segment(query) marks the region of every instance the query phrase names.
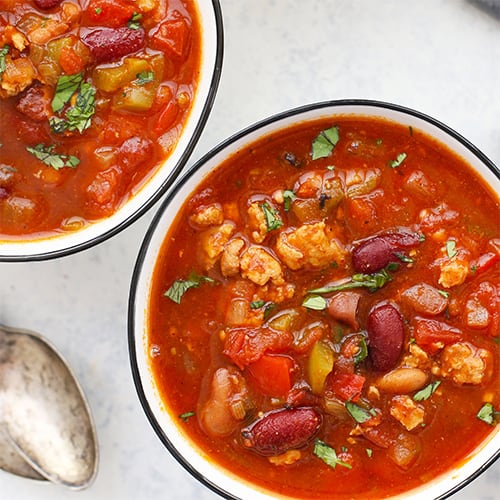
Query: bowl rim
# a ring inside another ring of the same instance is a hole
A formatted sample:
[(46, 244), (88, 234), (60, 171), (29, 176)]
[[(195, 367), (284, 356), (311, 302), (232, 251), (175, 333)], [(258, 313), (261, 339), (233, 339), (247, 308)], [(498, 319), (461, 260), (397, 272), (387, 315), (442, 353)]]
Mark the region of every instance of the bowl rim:
[[(323, 109), (331, 109), (333, 115), (336, 108), (349, 107), (360, 107), (359, 116), (363, 116), (363, 108), (383, 109), (412, 116), (437, 128), (458, 142), (490, 170), (496, 178), (500, 180), (500, 169), (481, 151), (466, 138), (444, 123), (420, 111), (401, 105), (379, 100), (351, 98), (347, 99), (328, 100), (311, 103), (273, 114), (242, 129), (221, 142), (203, 156), (180, 176), (168, 192), (152, 219), (140, 247), (134, 267), (130, 284), (127, 319), (129, 358), (134, 384), (142, 407), (150, 424), (162, 443), (182, 467), (197, 480), (211, 490), (227, 500), (241, 500), (213, 482), (189, 463), (171, 441), (156, 418), (147, 398), (139, 368), (136, 347), (137, 336), (141, 332), (136, 332), (135, 326), (137, 287), (145, 262), (151, 241), (166, 210), (178, 193), (198, 170), (227, 148), (255, 132), (280, 121)], [(472, 482), (500, 458), (500, 448), (483, 463), (460, 482), (434, 498), (434, 500), (445, 500)], [(239, 147), (221, 160), (221, 162), (238, 151)], [(277, 128), (274, 132), (285, 129), (289, 124)], [(241, 145), (242, 148), (256, 140), (254, 139)], [(273, 493), (264, 489), (265, 495)], [(500, 436), (498, 431), (493, 438)], [(264, 132), (257, 140), (266, 135)], [(404, 495), (415, 489), (396, 496)], [(303, 117), (307, 121), (309, 117)], [(216, 466), (224, 470), (222, 466)], [(439, 480), (439, 476), (434, 480)]]
[[(177, 179), (189, 160), (201, 136), (213, 107), (221, 77), (224, 51), (224, 35), (222, 11), (219, 0), (208, 0), (208, 4), (212, 5), (215, 35), (214, 44), (215, 50), (212, 68), (206, 72), (211, 73), (206, 99), (201, 108), (199, 116), (193, 127), (193, 132), (179, 158), (168, 174), (166, 178), (138, 209), (131, 213), (118, 223), (89, 239), (56, 249), (26, 254), (2, 254), (2, 244), (0, 240), (0, 262), (25, 262), (49, 260), (74, 254), (92, 247), (105, 241), (124, 230), (141, 217), (159, 200)], [(40, 241), (58, 240), (58, 235), (41, 238)], [(134, 196), (140, 195), (140, 189)], [(195, 4), (199, 9), (197, 0)], [(11, 242), (6, 240), (6, 244)]]

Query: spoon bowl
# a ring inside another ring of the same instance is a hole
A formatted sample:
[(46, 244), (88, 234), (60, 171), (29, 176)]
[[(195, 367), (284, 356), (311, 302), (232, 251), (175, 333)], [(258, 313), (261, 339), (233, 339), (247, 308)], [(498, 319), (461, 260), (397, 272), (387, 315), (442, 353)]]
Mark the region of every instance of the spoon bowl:
[(22, 476), (37, 479), (44, 478), (73, 489), (87, 488), (93, 481), (97, 472), (98, 454), (95, 426), (85, 397), (74, 375), (56, 349), (38, 334), (30, 331), (0, 326), (0, 424), (4, 435), (0, 442), (0, 467)]

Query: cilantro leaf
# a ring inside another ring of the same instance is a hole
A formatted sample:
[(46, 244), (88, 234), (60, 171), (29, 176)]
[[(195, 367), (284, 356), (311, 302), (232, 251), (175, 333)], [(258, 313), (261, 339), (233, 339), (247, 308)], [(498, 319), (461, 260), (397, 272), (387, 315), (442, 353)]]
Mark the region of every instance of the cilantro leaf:
[(10, 46), (6, 44), (0, 50), (0, 79), (6, 68), (6, 64), (5, 59), (10, 49)]
[(140, 29), (141, 25), (140, 26), (140, 22), (142, 18), (143, 17), (141, 13), (135, 12), (134, 12), (131, 18), (128, 22), (127, 24), (129, 28), (135, 30)]
[(263, 300), (258, 300), (256, 301), (252, 301), (250, 304), (250, 308), (254, 310), (257, 309), (259, 309), (265, 305), (265, 301)]
[(184, 421), (182, 422), (187, 422), (191, 417), (195, 416), (195, 412), (193, 411), (189, 411), (179, 415), (179, 418)]
[(328, 157), (331, 153), (339, 140), (339, 131), (337, 126), (333, 126), (320, 132), (317, 137), (313, 140), (312, 145), (312, 161), (320, 158)]
[(267, 231), (269, 232), (273, 230), (278, 229), (282, 227), (283, 223), (279, 217), (279, 212), (271, 207), (267, 202), (260, 205), (264, 215), (266, 223)]
[(442, 382), (438, 381), (434, 381), (416, 393), (413, 397), (414, 400), (417, 401), (427, 400), (436, 390), (440, 384)]
[(496, 412), (492, 404), (493, 403), (485, 403), (481, 408), (477, 414), (476, 417), (480, 420), (490, 425), (495, 425), (495, 419), (496, 415), (500, 415), (500, 412)]
[(310, 295), (302, 302), (302, 306), (309, 309), (316, 310), (322, 310), (326, 309), (327, 305), (327, 300), (322, 297), (318, 295)]
[(448, 240), (446, 243), (446, 250), (448, 258), (452, 259), (454, 257), (457, 255), (456, 245), (456, 241), (454, 240)]
[(142, 71), (138, 73), (137, 72), (135, 82), (139, 85), (144, 85), (153, 81), (154, 81), (154, 72), (152, 71)]
[(60, 154), (55, 152), (54, 153), (55, 145), (47, 146), (43, 144), (38, 144), (34, 147), (28, 147), (25, 149), (46, 165), (58, 170), (64, 167), (74, 168), (81, 162), (76, 156)]
[(403, 152), (403, 153), (398, 154), (398, 155), (395, 160), (391, 160), (388, 165), (392, 168), (396, 168), (400, 166), (407, 157), (407, 154)]
[(95, 94), (96, 90), (90, 83), (83, 81), (83, 72), (75, 75), (63, 75), (59, 77), (54, 97), (52, 101), (52, 108), (54, 112), (60, 114), (64, 108), (72, 99), (76, 93), (75, 104), (67, 109), (63, 116), (53, 116), (48, 120), (54, 133), (62, 133), (66, 131), (77, 131), (81, 133), (85, 130), (90, 127), (92, 117), (95, 112)]
[(164, 294), (164, 295), (179, 305), (183, 296), (188, 290), (192, 288), (196, 288), (200, 287), (203, 282), (213, 283), (215, 282), (213, 279), (206, 276), (200, 276), (195, 273), (191, 273), (187, 279), (182, 279), (176, 280)]
[(367, 410), (356, 404), (349, 401), (345, 401), (345, 407), (347, 411), (357, 423), (362, 423), (366, 422), (372, 418), (372, 414)]
[(284, 209), (287, 213), (290, 210), (292, 202), (294, 201), (296, 197), (295, 193), (291, 190), (286, 190), (283, 192), (284, 204)]
[(358, 349), (359, 349), (354, 356), (354, 363), (357, 364), (364, 360), (368, 355), (368, 349), (366, 339), (362, 336), (360, 336), (358, 343)]
[(313, 453), (324, 462), (331, 467), (334, 468), (338, 465), (350, 469), (352, 468), (352, 465), (339, 459), (334, 449), (321, 440), (317, 439), (315, 442)]
[(58, 79), (56, 86), (55, 93), (51, 103), (52, 109), (55, 113), (59, 113), (70, 100), (73, 95), (79, 88), (83, 80), (83, 72), (72, 75), (61, 75)]

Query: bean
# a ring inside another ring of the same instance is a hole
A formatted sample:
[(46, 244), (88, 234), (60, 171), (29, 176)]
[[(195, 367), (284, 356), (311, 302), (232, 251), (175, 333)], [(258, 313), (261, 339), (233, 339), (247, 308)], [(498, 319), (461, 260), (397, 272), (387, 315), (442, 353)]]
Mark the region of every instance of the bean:
[(381, 390), (392, 393), (403, 394), (418, 390), (424, 386), (428, 379), (428, 375), (420, 369), (416, 368), (397, 368), (387, 373), (378, 380), (376, 384)]
[(389, 262), (397, 260), (396, 254), (404, 249), (412, 248), (419, 244), (420, 238), (418, 234), (406, 230), (390, 231), (384, 234), (376, 235), (362, 241), (356, 246), (352, 252), (352, 261), (355, 272), (372, 273), (383, 269)]
[(389, 371), (395, 366), (401, 354), (403, 348), (404, 334), (404, 323), (402, 315), (396, 307), (391, 302), (381, 302), (374, 306), (368, 314), (367, 329), (369, 341), (369, 352), (374, 368), (381, 371)]
[(62, 1), (63, 0), (34, 0), (35, 5), (39, 8), (44, 10), (49, 9), (50, 9), (59, 5)]
[(121, 27), (117, 28), (99, 28), (86, 33), (82, 37), (82, 41), (89, 49), (96, 63), (101, 63), (115, 61), (126, 55), (137, 51), (145, 45), (145, 33), (143, 29), (131, 29), (127, 27)]
[(295, 449), (300, 448), (306, 445), (311, 441), (318, 431), (321, 425), (322, 419), (321, 415), (314, 409), (310, 407), (297, 407), (299, 408), (284, 409), (273, 411), (266, 414), (261, 418), (246, 428), (241, 431), (244, 445), (249, 448), (264, 456), (279, 455), (290, 449)]

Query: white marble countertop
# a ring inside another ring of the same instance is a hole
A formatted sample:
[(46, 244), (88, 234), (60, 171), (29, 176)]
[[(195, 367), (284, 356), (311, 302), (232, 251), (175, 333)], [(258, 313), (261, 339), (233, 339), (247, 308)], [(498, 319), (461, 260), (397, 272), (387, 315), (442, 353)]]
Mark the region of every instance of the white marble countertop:
[[(498, 165), (500, 161), (500, 21), (469, 0), (221, 0), (225, 29), (224, 67), (217, 99), (203, 135), (191, 159), (190, 164), (226, 137), (257, 120), (279, 111), (314, 101), (345, 98), (368, 98), (398, 103), (434, 116), (466, 137)], [(112, 240), (76, 255), (42, 263), (0, 264), (0, 322), (40, 331), (57, 346), (73, 367), (86, 393), (96, 422), (100, 449), (100, 464), (97, 479), (89, 489), (76, 493), (55, 485), (21, 479), (0, 471), (0, 499), (80, 500), (113, 499), (214, 499), (218, 497), (198, 483), (169, 455), (150, 426), (142, 410), (133, 385), (127, 349), (127, 298), (132, 270), (141, 241), (155, 208)], [(499, 461), (482, 476), (455, 496), (456, 500), (473, 499), (500, 499), (500, 465)]]

